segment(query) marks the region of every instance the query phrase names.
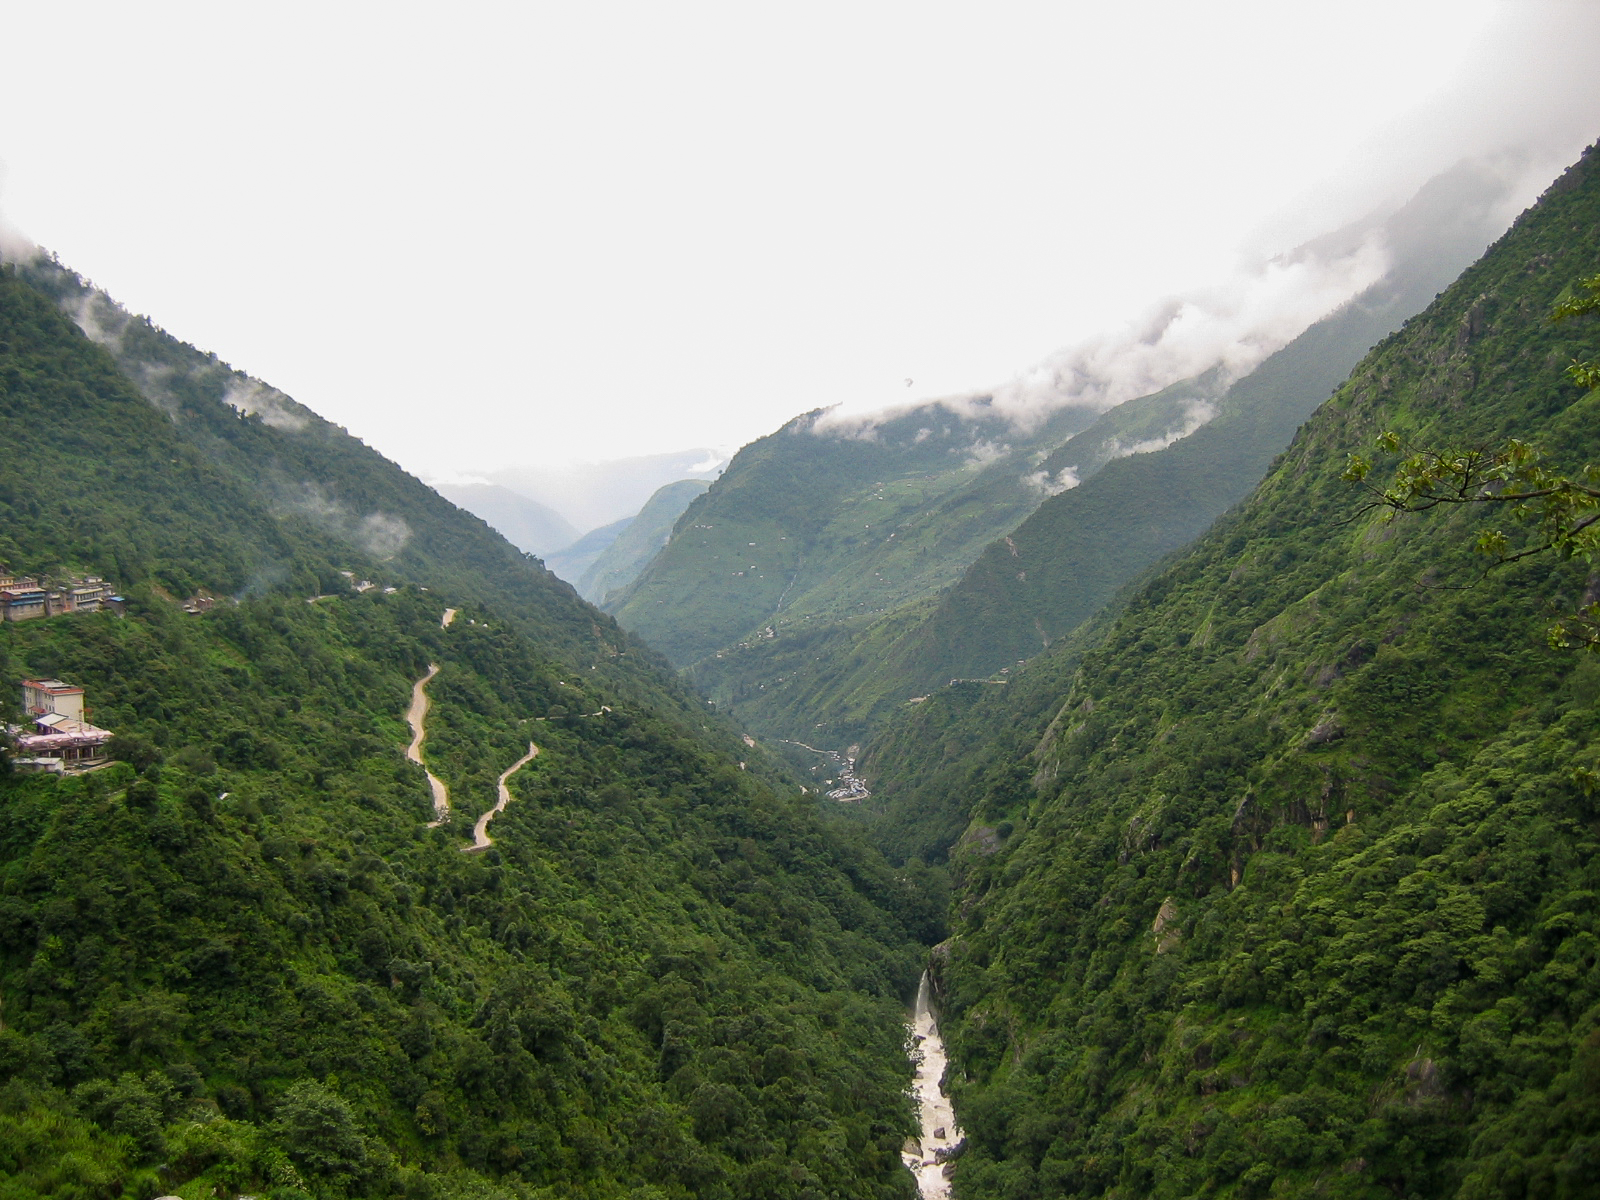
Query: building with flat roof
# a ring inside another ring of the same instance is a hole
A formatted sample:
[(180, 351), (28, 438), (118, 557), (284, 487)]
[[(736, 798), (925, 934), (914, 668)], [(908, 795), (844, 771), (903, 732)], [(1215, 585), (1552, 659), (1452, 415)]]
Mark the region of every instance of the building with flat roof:
[(57, 679), (29, 679), (22, 682), (22, 703), (32, 725), (10, 727), (17, 757), (12, 761), (33, 760), (38, 770), (37, 760), (54, 759), (65, 769), (88, 767), (105, 761), (113, 734), (85, 721), (84, 689)]
[(58, 577), (52, 580), (20, 576), (0, 566), (0, 620), (15, 621), (108, 609), (121, 615), (123, 607), (121, 597), (114, 595), (114, 586), (101, 577), (92, 575)]
[(9, 621), (19, 621), (47, 615), (47, 591), (32, 580), (14, 581), (8, 588), (0, 589), (0, 618)]
[(22, 708), (30, 718), (54, 714), (80, 721), (84, 718), (84, 689), (57, 679), (27, 679), (22, 682)]

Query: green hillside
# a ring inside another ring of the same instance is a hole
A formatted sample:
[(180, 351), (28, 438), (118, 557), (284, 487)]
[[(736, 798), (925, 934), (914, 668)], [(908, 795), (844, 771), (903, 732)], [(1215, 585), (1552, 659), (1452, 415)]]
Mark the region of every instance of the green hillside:
[[(141, 531), (130, 553), (149, 556), (118, 569), (125, 580), (153, 573), (180, 596), (201, 585), (226, 595), (273, 585), (294, 569), (289, 552), (269, 539), (250, 538), (233, 558), (212, 558), (205, 538), (222, 536), (244, 503), (250, 519), (292, 531), (295, 544), (321, 544), (348, 566), (385, 570), (502, 610), (531, 635), (574, 652), (616, 642), (624, 636), (557, 580), (476, 517), (456, 507), (349, 434), (272, 388), (132, 315), (51, 258), (19, 265), (7, 298), (6, 318), (16, 353), (38, 355), (38, 365), (15, 370), (72, 374), (79, 385), (38, 401), (83, 406), (85, 415), (65, 438), (44, 437), (48, 422), (66, 420), (71, 408), (24, 423), (24, 411), (11, 405), (6, 469), (30, 481), (32, 465), (51, 455), (72, 485), (55, 492), (22, 482), (12, 493), (53, 511), (62, 530), (47, 545), (88, 546), (95, 538), (116, 540), (123, 520), (88, 519), (91, 513), (128, 512)], [(101, 470), (98, 464), (137, 457), (116, 444), (123, 428), (154, 429), (152, 412), (133, 417), (142, 396), (145, 407), (166, 418), (162, 434), (177, 445), (169, 457), (186, 473), (162, 489), (159, 461), (147, 454), (127, 469), (147, 472), (138, 488), (154, 491), (148, 501)], [(187, 518), (176, 527), (157, 513), (166, 505), (208, 506), (219, 522), (215, 536)], [(61, 319), (45, 316), (42, 298), (72, 317), (91, 337), (66, 339)], [(174, 554), (157, 555), (154, 548), (171, 543), (193, 563), (180, 578)], [(0, 546), (18, 570), (41, 565)], [(231, 500), (211, 499), (215, 487), (231, 489)]]
[(1185, 552), (1132, 588), (1116, 608), (1036, 659), (1009, 685), (948, 687), (901, 716), (865, 767), (879, 793), (882, 841), (904, 852), (949, 853), (957, 881), (953, 937), (936, 953), (955, 1101), (970, 1142), (954, 1178), (958, 1197), (1583, 1196), (1600, 1188), (1596, 849), (1600, 846), (1600, 658), (1546, 641), (1552, 619), (1593, 598), (1591, 564), (1538, 554), (1488, 574), (1473, 545), (1481, 529), (1503, 527), (1521, 547), (1538, 536), (1477, 503), (1385, 520), (1343, 470), (1386, 429), (1420, 448), (1534, 442), (1565, 472), (1600, 461), (1600, 393), (1577, 390), (1562, 368), (1600, 345), (1600, 324), (1549, 322), (1552, 307), (1600, 262), (1600, 154), (1592, 151), (1435, 303), (1378, 346), (1300, 432), (1257, 490)]
[(599, 557), (632, 522), (633, 517), (627, 517), (592, 530), (560, 550), (543, 556), (546, 567), (560, 577), (576, 585)]
[(646, 568), (669, 538), (676, 523), (690, 503), (710, 487), (709, 481), (690, 479), (667, 484), (655, 492), (640, 511), (597, 556), (593, 562), (583, 573), (577, 585), (580, 593), (595, 603), (602, 603), (609, 594), (627, 586)]
[[(1253, 486), (1304, 419), (1344, 381), (1356, 357), (1425, 306), (1483, 247), (1486, 211), (1499, 191), (1493, 179), (1462, 167), (1433, 183), (1387, 224), (1395, 265), (1382, 282), (1302, 335), (1228, 390), (1213, 421), (1159, 453), (1119, 458), (1081, 486), (1048, 500), (1004, 542), (989, 547), (898, 654), (914, 687), (924, 688), (950, 677), (986, 677), (1035, 654), (1097, 611), (1123, 584), (1166, 553), (1188, 543)], [(1047, 472), (1073, 461), (1077, 452), (1069, 445), (1045, 462)]]
[[(91, 613), (0, 626), (0, 713), (13, 712), (20, 678), (56, 674), (86, 687), (95, 722), (115, 731), (116, 765), (80, 777), (0, 776), (0, 1198), (400, 1197), (908, 1197), (911, 1185), (896, 1153), (910, 1126), (901, 1016), (940, 918), (917, 881), (821, 818), (776, 768), (684, 690), (662, 663), (522, 554), (366, 448), (279, 396), (227, 403), (240, 376), (139, 321), (88, 339), (60, 311), (102, 302), (50, 265), (0, 272), (0, 551), (16, 570), (98, 570), (131, 597), (127, 617)], [(435, 662), (425, 758), (452, 791), (454, 820), (432, 829), (428, 783), (403, 754), (410, 687)], [(495, 803), (495, 781), (533, 741), (541, 754), (515, 777), (487, 853), (463, 854), (472, 819)], [(187, 615), (176, 602), (194, 594), (220, 598), (204, 615)]]
[[(771, 737), (805, 739), (814, 732), (838, 745), (866, 739), (890, 710), (954, 678), (988, 678), (1011, 672), (1094, 613), (1122, 586), (1163, 555), (1191, 541), (1258, 481), (1304, 419), (1331, 393), (1372, 345), (1424, 306), (1504, 228), (1496, 214), (1505, 184), (1490, 171), (1465, 165), (1437, 177), (1402, 209), (1379, 222), (1360, 223), (1331, 237), (1344, 245), (1379, 235), (1393, 261), (1384, 279), (1230, 385), (1215, 371), (1113, 409), (1065, 440), (1048, 432), (1031, 440), (1032, 456), (996, 464), (958, 494), (964, 503), (982, 502), (995, 524), (987, 541), (943, 541), (942, 572), (909, 576), (897, 591), (884, 585), (899, 580), (886, 564), (876, 576), (878, 595), (867, 604), (806, 611), (811, 596), (844, 592), (845, 582), (829, 583), (784, 604), (784, 616), (693, 664), (691, 676), (702, 690), (746, 725)], [(1065, 490), (1007, 507), (994, 498), (1016, 493), (1023, 471)], [(894, 518), (922, 531), (945, 529), (954, 507), (948, 505)], [(704, 605), (686, 600), (660, 609), (684, 626), (700, 621)], [(828, 560), (847, 582), (871, 567)], [(637, 608), (617, 610), (625, 625), (637, 616)], [(897, 547), (907, 531), (893, 525)]]
[[(765, 639), (769, 627), (803, 631), (860, 615), (869, 615), (950, 584), (986, 543), (1013, 526), (1038, 504), (1041, 493), (1025, 483), (1033, 446), (1016, 446), (1010, 422), (982, 411), (964, 418), (931, 404), (885, 420), (864, 437), (851, 427), (818, 426), (822, 413), (810, 413), (740, 451), (705, 496), (691, 505), (669, 543), (635, 582), (606, 603), (622, 624), (683, 667), (737, 644)], [(1053, 446), (1093, 421), (1093, 412), (1070, 407), (1055, 414), (1037, 437)]]

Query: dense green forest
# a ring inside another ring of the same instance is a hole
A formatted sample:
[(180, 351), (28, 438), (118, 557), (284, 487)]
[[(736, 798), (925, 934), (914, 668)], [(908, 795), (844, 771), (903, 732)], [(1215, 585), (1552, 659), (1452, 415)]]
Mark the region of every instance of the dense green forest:
[[(17, 570), (98, 569), (130, 596), (130, 610), (0, 625), (0, 705), (13, 714), (21, 677), (56, 674), (86, 687), (94, 721), (116, 732), (114, 765), (79, 777), (0, 776), (0, 1197), (208, 1197), (907, 1197), (913, 1188), (897, 1157), (910, 1123), (902, 1014), (944, 915), (923, 871), (894, 871), (857, 834), (829, 825), (784, 773), (679, 684), (659, 659), (478, 522), (285, 398), (243, 414), (226, 399), (236, 374), (140, 321), (86, 337), (61, 312), (105, 303), (60, 268), (0, 269), (0, 554)], [(455, 819), (431, 830), (427, 782), (403, 756), (410, 685), (434, 663), (426, 760), (452, 788)], [(532, 741), (542, 753), (518, 776), (487, 853), (463, 854), (472, 818), (494, 803), (494, 780)], [(175, 601), (200, 593), (221, 598), (207, 614), (187, 615)], [(288, 489), (312, 479), (324, 504)]]
[(1541, 447), (1552, 470), (1570, 474), (1600, 460), (1600, 393), (1575, 387), (1564, 369), (1600, 344), (1593, 317), (1556, 324), (1549, 315), (1600, 262), (1600, 156), (1592, 150), (1426, 311), (1384, 340), (1298, 434), (1260, 487), (1237, 509), (1005, 686), (956, 685), (903, 713), (868, 758), (882, 843), (895, 855), (949, 856), (956, 879), (952, 936), (934, 956), (952, 1063), (949, 1082), (970, 1141), (954, 1179), (962, 1200), (1071, 1196), (1581, 1196), (1600, 1190), (1600, 980), (1595, 850), (1600, 849), (1600, 657), (1549, 642), (1551, 622), (1594, 600), (1592, 564), (1547, 553), (1497, 567), (1474, 549), (1485, 530), (1498, 553), (1537, 545), (1540, 533), (1494, 505), (1466, 504), (1395, 515), (1346, 476), (1351, 454), (1374, 455), (1371, 479), (1392, 472), (1402, 453), (1372, 449), (1381, 432), (1388, 447), (1503, 446), (1512, 437)]
[[(821, 409), (804, 415), (742, 449), (707, 493), (693, 502), (678, 523), (671, 541), (632, 584), (607, 600), (607, 610), (682, 667), (759, 636), (774, 622), (800, 630), (874, 613), (952, 581), (986, 543), (1013, 526), (1037, 504), (1041, 494), (1020, 479), (1028, 453), (1004, 443), (1013, 434), (1010, 420), (981, 404), (963, 417), (932, 407), (892, 415), (866, 433), (850, 426), (830, 427)], [(1039, 436), (1058, 442), (1091, 424), (1097, 414), (1080, 405), (1054, 413)]]

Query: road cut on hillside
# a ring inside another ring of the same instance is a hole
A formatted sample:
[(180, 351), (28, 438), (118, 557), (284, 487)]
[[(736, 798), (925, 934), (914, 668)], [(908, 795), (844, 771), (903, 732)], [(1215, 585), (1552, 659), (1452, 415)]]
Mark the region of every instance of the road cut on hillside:
[(538, 747), (530, 741), (528, 752), (501, 775), (497, 782), (498, 799), (495, 806), (481, 815), (475, 823), (473, 831), (474, 843), (462, 848), (464, 852), (472, 853), (487, 849), (494, 840), (486, 833), (489, 822), (507, 807), (512, 798), (507, 785), (510, 777), (535, 758), (539, 753)]
[(439, 673), (439, 664), (429, 664), (428, 672), (414, 683), (410, 708), (407, 713), (407, 721), (412, 731), (412, 740), (406, 751), (406, 757), (423, 768), (429, 782), (433, 800), (435, 819), (427, 824), (429, 828), (437, 827), (449, 821), (451, 813), (448, 786), (428, 769), (422, 757), (422, 750), (425, 738), (424, 724), (430, 705), (425, 686)]

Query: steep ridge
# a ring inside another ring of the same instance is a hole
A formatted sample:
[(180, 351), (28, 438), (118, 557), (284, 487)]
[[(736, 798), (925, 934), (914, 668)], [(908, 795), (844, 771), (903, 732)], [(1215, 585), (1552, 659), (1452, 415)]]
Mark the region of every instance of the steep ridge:
[(1575, 390), (1562, 366), (1600, 343), (1600, 327), (1548, 322), (1553, 304), (1600, 263), (1600, 155), (1592, 150), (1431, 306), (1381, 343), (1305, 426), (1257, 490), (1184, 553), (1129, 591), (1120, 606), (1039, 657), (1008, 688), (949, 687), (902, 716), (868, 767), (891, 815), (885, 840), (913, 844), (918, 824), (967, 825), (949, 850), (957, 883), (953, 937), (934, 958), (956, 1108), (970, 1141), (955, 1178), (961, 1197), (1424, 1196), (1582, 1195), (1593, 1191), (1600, 975), (1596, 975), (1600, 657), (1547, 645), (1545, 627), (1594, 591), (1588, 565), (1539, 555), (1484, 577), (1474, 538), (1507, 517), (1472, 506), (1385, 521), (1341, 475), (1348, 457), (1391, 428), (1419, 446), (1535, 441), (1566, 471), (1600, 460), (1600, 393)]
[[(207, 484), (172, 495), (154, 489), (162, 503), (207, 504), (206, 492), (224, 479), (231, 495), (208, 505), (222, 529), (229, 528), (234, 511), (295, 531), (297, 541), (318, 545), (350, 565), (395, 573), (505, 611), (507, 617), (559, 652), (584, 652), (608, 659), (616, 653), (637, 652), (609, 620), (599, 619), (574, 593), (478, 518), (456, 507), (369, 447), (282, 393), (128, 313), (98, 289), (47, 256), (15, 264), (16, 278), (6, 297), (40, 353), (57, 368), (121, 374), (116, 385), (74, 401), (101, 415), (112, 402), (119, 406), (116, 418), (138, 437), (151, 436), (153, 416), (165, 418), (161, 435), (179, 448), (172, 456), (187, 471), (205, 463)], [(194, 582), (226, 595), (272, 585), (296, 568), (267, 538), (255, 537), (258, 552), (234, 560), (194, 556), (206, 566)], [(70, 473), (72, 492), (97, 511), (136, 506), (128, 490), (117, 495), (93, 469), (96, 461), (68, 441), (59, 468)], [(36, 310), (41, 295), (54, 302), (109, 358), (96, 358), (68, 340)], [(48, 453), (39, 431), (14, 427), (18, 466)], [(154, 412), (138, 419), (130, 414), (128, 399), (140, 396)], [(74, 537), (92, 537), (88, 522)], [(187, 589), (189, 581), (172, 579), (174, 589)], [(97, 450), (115, 456), (114, 446)]]
[[(824, 626), (775, 625), (773, 637), (749, 639), (695, 665), (692, 675), (701, 689), (754, 730), (791, 739), (816, 731), (840, 744), (863, 740), (892, 708), (955, 678), (989, 678), (1008, 673), (1083, 622), (1127, 582), (1159, 558), (1192, 540), (1258, 481), (1304, 419), (1327, 397), (1373, 344), (1421, 309), (1503, 230), (1504, 181), (1486, 168), (1465, 164), (1438, 177), (1379, 227), (1393, 264), (1382, 280), (1230, 385), (1205, 375), (1113, 409), (1037, 462), (1037, 474), (1062, 489), (964, 563), (961, 578), (939, 593), (922, 592), (889, 612)], [(1372, 234), (1373, 228), (1361, 224), (1337, 236), (1352, 239)]]
[(592, 564), (584, 571), (577, 584), (580, 594), (595, 603), (602, 603), (609, 594), (627, 586), (644, 570), (666, 542), (678, 520), (691, 502), (711, 487), (708, 480), (681, 480), (663, 486), (654, 493), (639, 512), (597, 556)]
[[(881, 610), (949, 583), (980, 549), (1036, 506), (1042, 493), (1024, 483), (1033, 449), (1016, 447), (1012, 423), (977, 404), (975, 414), (959, 416), (935, 405), (918, 408), (865, 430), (829, 425), (819, 409), (742, 449), (707, 493), (693, 503), (675, 527), (672, 539), (636, 581), (606, 604), (622, 623), (682, 667), (775, 625), (805, 626)], [(1036, 436), (1052, 446), (1091, 423), (1096, 414), (1087, 408), (1066, 408), (1054, 414)]]
[[(1003, 543), (989, 546), (909, 643), (896, 651), (915, 687), (925, 687), (949, 677), (985, 677), (1034, 654), (1081, 623), (1129, 579), (1167, 552), (1186, 544), (1254, 486), (1303, 420), (1341, 384), (1360, 355), (1436, 297), (1500, 230), (1491, 222), (1503, 189), (1493, 175), (1462, 166), (1435, 180), (1385, 225), (1395, 264), (1383, 280), (1336, 313), (1318, 323), (1227, 391), (1215, 419), (1160, 453), (1119, 457), (1082, 486), (1049, 499)], [(1071, 464), (1080, 452), (1069, 444), (1045, 462), (1047, 473)]]
[[(0, 458), (0, 560), (23, 572), (58, 562), (96, 563), (119, 580), (149, 580), (181, 599), (200, 592), (239, 598), (277, 588), (305, 595), (342, 592), (349, 585), (341, 569), (370, 580), (395, 579), (443, 590), (498, 614), (546, 650), (626, 696), (673, 709), (732, 754), (748, 758), (737, 733), (690, 692), (660, 658), (477, 517), (456, 507), (369, 447), (282, 393), (130, 314), (75, 273), (43, 255), (12, 266), (3, 315), (16, 378), (65, 375), (79, 383), (33, 405), (0, 410), (0, 435), (11, 452)], [(25, 554), (6, 536), (11, 521), (48, 530), (48, 560)], [(767, 771), (765, 755), (756, 755), (751, 769)]]
[[(132, 381), (37, 288), (11, 266), (0, 269), (0, 551), (18, 570), (99, 570), (128, 595), (126, 617), (100, 612), (5, 624), (0, 646), (0, 707), (11, 716), (21, 677), (59, 675), (87, 688), (96, 722), (114, 731), (116, 764), (82, 776), (0, 776), (0, 1195), (370, 1197), (909, 1196), (898, 1150), (912, 1127), (901, 1024), (937, 910), (850, 833), (834, 828), (629, 637), (515, 550), (370, 451), (277, 398), (242, 416), (220, 396), (236, 378), (217, 365)], [(449, 790), (455, 820), (432, 830), (428, 779), (405, 758), (407, 701), (429, 666), (426, 760)], [(463, 855), (467, 829), (495, 804), (500, 780), (518, 799), (494, 817), (494, 846)], [(285, 502), (286, 480), (324, 479), (323, 507)], [(507, 775), (538, 729), (539, 769)], [(204, 593), (193, 615), (173, 600)]]

